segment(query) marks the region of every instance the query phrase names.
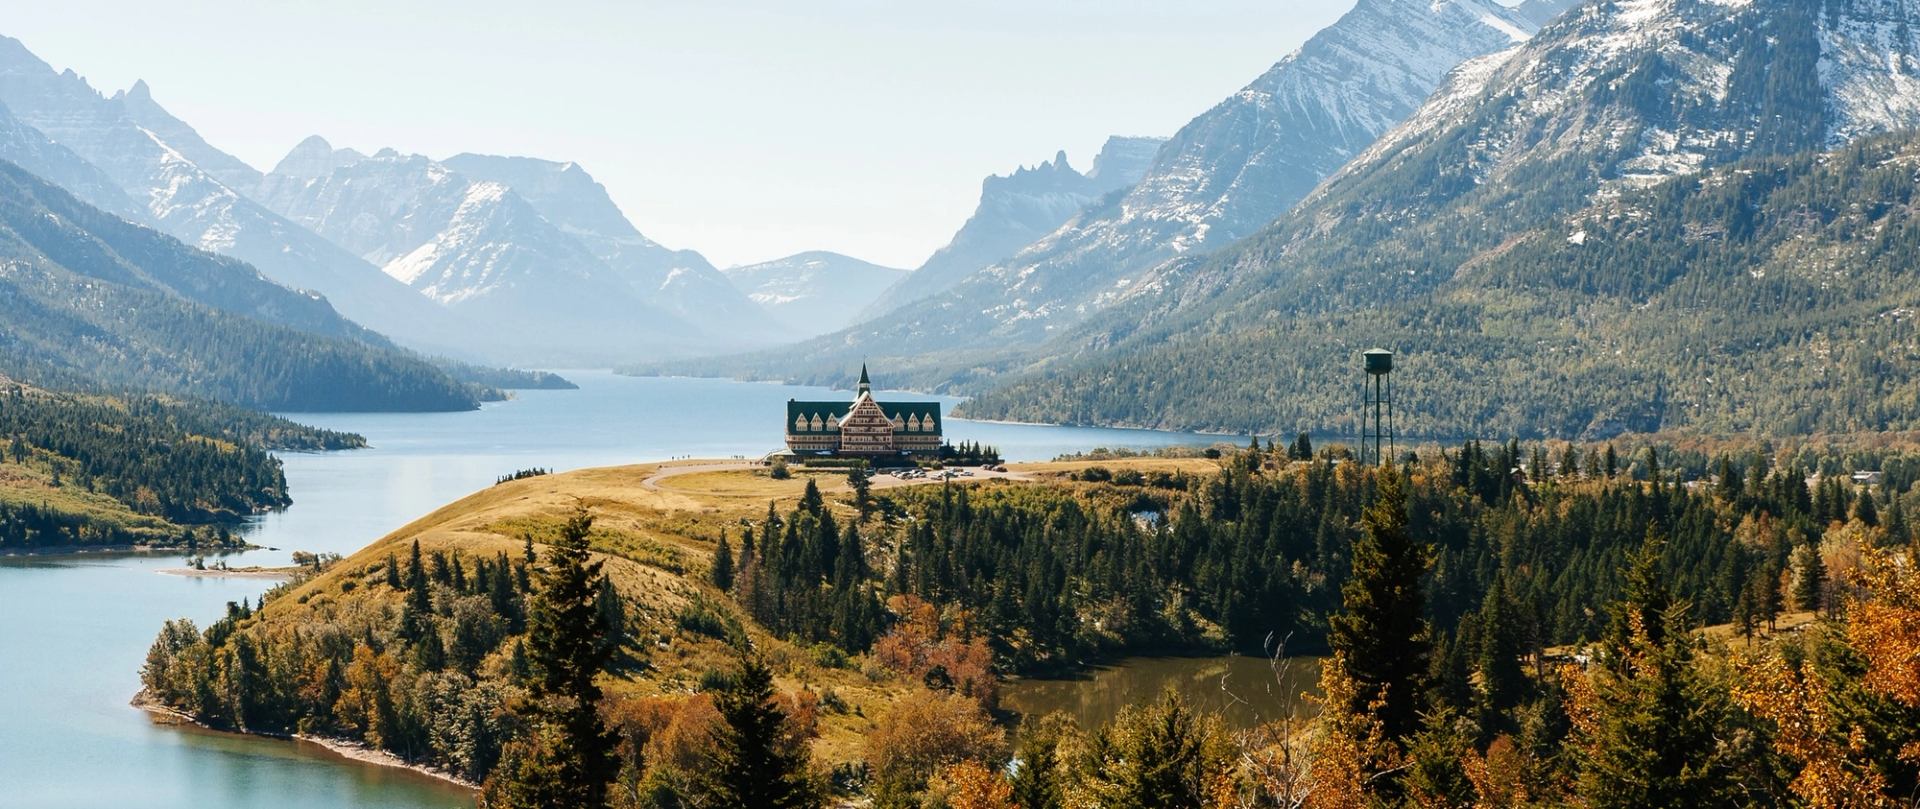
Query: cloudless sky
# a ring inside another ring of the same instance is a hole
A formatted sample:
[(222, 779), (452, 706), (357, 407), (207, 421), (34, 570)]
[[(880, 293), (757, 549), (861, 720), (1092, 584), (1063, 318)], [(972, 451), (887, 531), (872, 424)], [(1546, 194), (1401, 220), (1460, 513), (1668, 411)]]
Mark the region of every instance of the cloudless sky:
[(265, 170), (311, 133), (368, 152), (385, 146), (441, 158), (467, 150), (578, 161), (601, 182), (643, 233), (671, 247), (699, 249), (721, 267), (823, 248), (894, 266), (915, 267), (971, 214), (982, 177), (1049, 158), (1061, 148), (1083, 172), (1108, 134), (1166, 135), (1244, 85), (1350, 7), (1354, 0), (963, 0), (937, 3), (908, 0), (511, 0), (61, 0), (7, 3), (0, 32), (17, 38), (57, 69), (72, 68), (108, 95), (144, 77), (157, 100), (214, 144)]

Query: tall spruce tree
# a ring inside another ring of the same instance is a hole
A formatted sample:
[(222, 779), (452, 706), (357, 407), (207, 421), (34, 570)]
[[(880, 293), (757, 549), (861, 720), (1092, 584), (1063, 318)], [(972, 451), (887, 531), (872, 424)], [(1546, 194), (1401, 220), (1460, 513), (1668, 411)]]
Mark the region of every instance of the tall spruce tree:
[(867, 466), (863, 463), (849, 467), (847, 473), (847, 482), (854, 497), (854, 504), (862, 521), (870, 516), (875, 505), (871, 494), (872, 486), (872, 476)]
[(821, 805), (820, 798), (808, 779), (805, 747), (791, 748), (782, 740), (785, 715), (775, 703), (771, 671), (750, 647), (741, 648), (741, 669), (729, 688), (718, 695), (717, 704), (723, 721), (715, 733), (716, 756), (704, 779), (705, 802), (701, 805), (745, 809), (807, 809)]
[(1091, 738), (1084, 755), (1079, 804), (1114, 809), (1200, 809), (1213, 805), (1213, 788), (1232, 771), (1233, 757), (1229, 739), (1217, 716), (1197, 714), (1171, 687), (1153, 702), (1128, 708)]
[(1794, 588), (1795, 605), (1798, 609), (1818, 612), (1825, 607), (1825, 592), (1828, 574), (1821, 552), (1815, 541), (1810, 541), (1796, 548), (1794, 561), (1796, 569)]
[(728, 541), (723, 533), (716, 549), (712, 563), (710, 579), (714, 586), (724, 591), (731, 591), (734, 575), (734, 558)]
[(1479, 646), (1475, 668), (1479, 676), (1476, 681), (1475, 698), (1481, 726), (1489, 738), (1496, 732), (1511, 732), (1518, 729), (1513, 723), (1513, 711), (1527, 696), (1529, 683), (1521, 658), (1526, 652), (1525, 627), (1521, 625), (1521, 611), (1512, 594), (1504, 573), (1497, 572), (1479, 611)]
[(1877, 527), (1880, 523), (1878, 509), (1869, 488), (1863, 486), (1858, 491), (1853, 507), (1853, 518), (1870, 527)]
[(557, 541), (548, 546), (547, 564), (536, 572), (537, 584), (530, 610), (527, 649), (530, 693), (522, 712), (528, 728), (526, 735), (511, 747), (486, 789), (487, 806), (503, 809), (553, 809), (606, 806), (607, 787), (621, 767), (615, 749), (618, 738), (603, 725), (598, 709), (601, 692), (595, 681), (613, 649), (603, 641), (602, 562), (591, 561), (587, 538), (593, 519), (583, 511), (568, 519)]
[(1342, 589), (1343, 612), (1329, 618), (1331, 646), (1343, 657), (1348, 674), (1356, 684), (1355, 699), (1345, 710), (1374, 713), (1388, 739), (1400, 740), (1419, 729), (1430, 654), (1430, 639), (1423, 615), (1426, 607), (1422, 584), (1429, 558), (1427, 546), (1413, 539), (1408, 526), (1408, 503), (1405, 481), (1393, 467), (1381, 469), (1374, 500), (1364, 513), (1361, 537), (1352, 544), (1352, 571)]
[(1063, 809), (1066, 800), (1061, 755), (1062, 744), (1071, 728), (1071, 719), (1060, 712), (1043, 717), (1029, 716), (1022, 721), (1016, 751), (1020, 764), (1009, 779), (1014, 803), (1021, 809)]
[(1625, 597), (1616, 604), (1604, 647), (1605, 661), (1591, 671), (1590, 690), (1578, 697), (1570, 713), (1577, 716), (1575, 737), (1580, 771), (1576, 788), (1582, 805), (1602, 809), (1637, 807), (1696, 807), (1737, 805), (1738, 786), (1731, 749), (1722, 741), (1732, 736), (1732, 711), (1724, 685), (1710, 682), (1696, 666), (1686, 615), (1688, 605), (1671, 594), (1658, 571), (1663, 545), (1655, 536), (1634, 556)]

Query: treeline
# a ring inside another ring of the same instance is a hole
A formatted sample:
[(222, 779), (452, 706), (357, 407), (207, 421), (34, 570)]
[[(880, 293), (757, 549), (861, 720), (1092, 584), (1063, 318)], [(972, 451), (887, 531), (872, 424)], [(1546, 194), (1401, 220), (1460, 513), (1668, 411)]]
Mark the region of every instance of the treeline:
[(489, 400), (504, 398), (499, 392), (509, 390), (575, 390), (579, 386), (559, 374), (547, 371), (489, 367), (440, 358), (436, 364), (457, 380), (487, 388)]
[[(1270, 721), (1237, 734), (1172, 693), (1129, 708), (1107, 727), (1083, 730), (1058, 714), (1024, 726), (1011, 770), (1004, 751), (970, 751), (932, 757), (922, 805), (1001, 809), (1059, 809), (1072, 806), (1238, 807), (1618, 807), (1903, 807), (1920, 791), (1920, 764), (1912, 754), (1920, 729), (1920, 547), (1868, 550), (1836, 618), (1759, 644), (1737, 646), (1703, 637), (1686, 599), (1678, 597), (1661, 570), (1672, 547), (1655, 527), (1629, 556), (1619, 597), (1594, 607), (1608, 616), (1590, 661), (1548, 665), (1514, 642), (1491, 642), (1472, 662), (1473, 689), (1457, 696), (1440, 687), (1430, 667), (1443, 656), (1433, 647), (1424, 574), (1434, 546), (1417, 521), (1403, 474), (1366, 474), (1374, 488), (1332, 624), (1331, 655), (1320, 664), (1318, 714), (1305, 720), (1277, 705)], [(939, 738), (940, 731), (922, 731), (914, 739)]]
[[(185, 619), (166, 623), (141, 672), (147, 696), (213, 727), (271, 734), (308, 733), (355, 739), (408, 760), (442, 767), (463, 778), (479, 781), (493, 769), (514, 732), (508, 705), (524, 693), (535, 674), (529, 655), (528, 621), (539, 568), (530, 542), (524, 554), (474, 558), (440, 552), (422, 553), (416, 541), (405, 561), (393, 556), (345, 581), (346, 591), (369, 590), (358, 599), (276, 603), (278, 596), (298, 586), (297, 582), (266, 594), (260, 605), (230, 604), (227, 615), (202, 630)], [(609, 649), (624, 644), (625, 619), (617, 600), (607, 595), (594, 632)], [(309, 612), (295, 625), (258, 620), (260, 608)]]
[[(33, 484), (11, 486), (13, 493), (0, 508), (0, 545), (26, 546), (169, 541), (217, 544), (218, 528), (192, 532), (179, 525), (226, 522), (291, 503), (280, 463), (265, 448), (337, 449), (364, 445), (359, 436), (304, 427), (285, 420), (224, 405), (138, 396), (118, 398), (51, 393), (13, 385), (0, 394), (0, 465), (16, 467)], [(63, 492), (80, 492), (112, 499), (136, 515), (158, 518), (176, 526), (145, 523), (136, 526), (104, 514)]]
[[(1295, 650), (1324, 649), (1329, 617), (1350, 571), (1369, 479), (1336, 451), (1300, 462), (1299, 445), (1235, 452), (1216, 476), (1088, 468), (1072, 476), (1088, 486), (909, 487), (891, 491), (871, 509), (889, 517), (876, 525), (840, 524), (811, 487), (799, 508), (783, 517), (772, 513), (740, 536), (740, 554), (723, 547), (726, 575), (715, 580), (775, 634), (863, 653), (885, 628), (882, 600), (905, 594), (969, 614), (1007, 672), (1060, 668), (1103, 656), (1163, 649), (1260, 651), (1271, 637), (1291, 637)], [(1786, 587), (1804, 580), (1825, 539), (1847, 526), (1870, 544), (1903, 544), (1911, 531), (1904, 501), (1908, 478), (1876, 491), (1831, 476), (1810, 487), (1806, 470), (1761, 458), (1719, 458), (1710, 466), (1720, 477), (1681, 484), (1651, 448), (1632, 459), (1605, 447), (1493, 446), (1471, 442), (1409, 463), (1411, 513), (1434, 548), (1427, 610), (1457, 688), (1465, 689), (1462, 656), (1479, 647), (1487, 609), (1506, 610), (1528, 653), (1598, 638), (1608, 619), (1592, 607), (1620, 597), (1626, 561), (1653, 527), (1669, 538), (1662, 569), (1698, 619), (1710, 623), (1763, 620), (1791, 606)]]
[[(830, 790), (894, 807), (1529, 805), (1659, 806), (1893, 805), (1819, 800), (1820, 782), (1883, 798), (1911, 793), (1920, 764), (1901, 757), (1920, 726), (1919, 601), (1907, 491), (1860, 487), (1768, 457), (1712, 456), (1710, 477), (1683, 481), (1659, 452), (1471, 443), (1376, 470), (1301, 443), (1224, 453), (1218, 474), (1157, 473), (1042, 484), (905, 487), (829, 503), (817, 488), (718, 539), (708, 577), (759, 625), (796, 643), (801, 658), (909, 686), (874, 722), (859, 763), (808, 772), (805, 753), (819, 715), (850, 710), (832, 691), (776, 694), (763, 667), (701, 673), (695, 694), (603, 698), (593, 675), (636, 673), (628, 607), (585, 553), (586, 518), (575, 518), (547, 552), (485, 557), (420, 550), (331, 576), (328, 589), (275, 592), (261, 609), (242, 604), (206, 630), (171, 623), (156, 642), (143, 677), (150, 696), (218, 727), (344, 736), (487, 783), (493, 806), (543, 806), (527, 796), (568, 783), (570, 805), (691, 806), (744, 787), (815, 807)], [(1106, 729), (1036, 718), (1012, 748), (992, 719), (999, 673), (1081, 665), (1105, 655), (1182, 646), (1270, 651), (1284, 637), (1287, 653), (1325, 653), (1320, 718), (1304, 721), (1286, 696), (1262, 696), (1275, 722), (1240, 734), (1170, 697), (1134, 708)], [(671, 618), (682, 632), (743, 645), (752, 633), (731, 606), (692, 591)], [(1764, 628), (1785, 609), (1826, 616), (1805, 633), (1769, 634)], [(1734, 631), (1709, 644), (1695, 630), (1730, 621)]]
[(998, 448), (972, 441), (964, 441), (957, 444), (942, 444), (938, 456), (941, 461), (962, 465), (997, 464), (1002, 460)]
[(550, 469), (542, 467), (534, 467), (514, 471), (514, 472), (496, 477), (495, 485), (500, 485), (509, 482), (552, 474)]

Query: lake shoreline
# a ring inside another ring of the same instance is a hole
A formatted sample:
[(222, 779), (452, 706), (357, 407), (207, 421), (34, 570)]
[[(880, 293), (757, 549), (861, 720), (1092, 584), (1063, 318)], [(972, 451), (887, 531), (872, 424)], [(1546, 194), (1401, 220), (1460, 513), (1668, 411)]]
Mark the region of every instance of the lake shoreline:
[(27, 548), (0, 548), (0, 558), (22, 557), (77, 557), (95, 554), (157, 554), (216, 555), (261, 550), (276, 550), (255, 545), (246, 545), (208, 549), (190, 549), (183, 546), (124, 544), (109, 545), (64, 545)]
[(239, 568), (194, 568), (188, 567), (159, 569), (158, 574), (199, 578), (234, 578), (284, 581), (290, 579), (299, 571), (307, 568), (291, 567), (268, 567), (251, 566)]
[(390, 753), (372, 748), (354, 740), (305, 734), (279, 734), (245, 731), (234, 731), (210, 726), (190, 714), (159, 702), (143, 688), (129, 703), (132, 707), (148, 713), (158, 724), (188, 725), (211, 732), (253, 739), (304, 742), (322, 748), (332, 755), (358, 763), (407, 771), (469, 790), (479, 791), (479, 785), (444, 770), (427, 765), (410, 763)]

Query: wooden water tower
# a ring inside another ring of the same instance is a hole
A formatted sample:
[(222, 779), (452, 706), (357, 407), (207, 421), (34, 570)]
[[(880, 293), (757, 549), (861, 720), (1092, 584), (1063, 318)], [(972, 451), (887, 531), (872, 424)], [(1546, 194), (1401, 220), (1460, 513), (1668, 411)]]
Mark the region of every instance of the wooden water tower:
[(1367, 375), (1363, 383), (1363, 406), (1360, 451), (1362, 463), (1385, 464), (1392, 456), (1394, 445), (1391, 375), (1394, 355), (1390, 350), (1377, 348), (1363, 352), (1364, 368)]

